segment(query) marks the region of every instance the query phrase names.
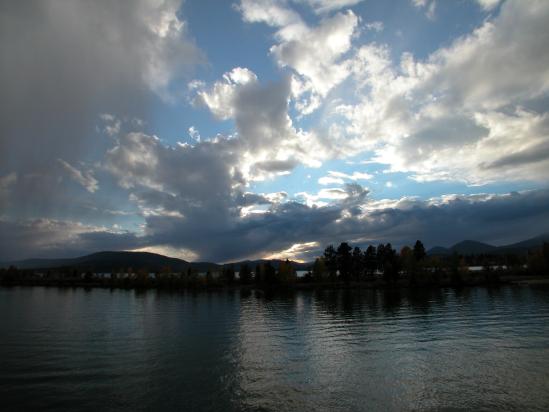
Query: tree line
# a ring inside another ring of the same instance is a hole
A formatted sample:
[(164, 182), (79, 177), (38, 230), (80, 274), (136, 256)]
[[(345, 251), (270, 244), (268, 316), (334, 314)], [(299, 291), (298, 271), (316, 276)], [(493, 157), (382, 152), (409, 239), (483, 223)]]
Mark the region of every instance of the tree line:
[(234, 265), (224, 265), (220, 271), (201, 274), (189, 267), (186, 271), (175, 273), (167, 266), (151, 277), (148, 270), (141, 268), (135, 271), (130, 268), (113, 271), (108, 277), (74, 268), (49, 269), (39, 273), (34, 270), (21, 270), (14, 267), (0, 270), (0, 284), (58, 285), (82, 285), (130, 288), (147, 288), (152, 287), (178, 289), (183, 288), (224, 287), (238, 285), (256, 287), (285, 286), (304, 284), (332, 285), (337, 284), (366, 283), (371, 286), (455, 285), (498, 282), (501, 275), (549, 275), (549, 243), (525, 256), (513, 255), (475, 257), (476, 262), (482, 262), (483, 270), (475, 274), (468, 270), (472, 257), (453, 255), (443, 257), (428, 256), (422, 242), (418, 239), (412, 247), (405, 246), (398, 251), (389, 243), (381, 243), (376, 246), (370, 245), (365, 250), (342, 241), (337, 248), (332, 245), (326, 247), (322, 255), (317, 258), (304, 276), (298, 277), (292, 262), (285, 260), (275, 266), (269, 261), (262, 262), (253, 267), (243, 263), (237, 272)]

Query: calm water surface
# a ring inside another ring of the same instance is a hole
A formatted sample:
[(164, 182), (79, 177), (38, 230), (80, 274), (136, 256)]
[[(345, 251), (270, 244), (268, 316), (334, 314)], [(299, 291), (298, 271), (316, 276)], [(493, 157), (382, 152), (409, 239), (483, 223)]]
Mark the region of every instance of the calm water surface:
[(66, 411), (212, 410), (219, 411), (242, 410), (356, 411), (363, 410), (549, 410), (549, 289), (528, 287), (445, 289), (426, 291), (346, 291), (300, 292), (273, 296), (235, 291), (208, 293), (178, 293), (42, 288), (0, 288), (0, 410), (5, 411), (47, 410)]

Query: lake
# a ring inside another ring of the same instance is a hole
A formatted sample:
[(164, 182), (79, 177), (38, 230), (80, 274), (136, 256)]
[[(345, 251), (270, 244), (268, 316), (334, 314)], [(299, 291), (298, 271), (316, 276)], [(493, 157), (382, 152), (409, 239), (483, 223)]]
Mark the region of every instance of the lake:
[(58, 411), (150, 411), (157, 410), (218, 411), (244, 410), (285, 411), (436, 410), (444, 409), (491, 410), (549, 410), (549, 288), (507, 286), (493, 289), (479, 288), (416, 290), (348, 290), (302, 291), (272, 295), (256, 292), (248, 293), (237, 290), (200, 293), (69, 288), (0, 288), (0, 406), (1, 411), (53, 410)]

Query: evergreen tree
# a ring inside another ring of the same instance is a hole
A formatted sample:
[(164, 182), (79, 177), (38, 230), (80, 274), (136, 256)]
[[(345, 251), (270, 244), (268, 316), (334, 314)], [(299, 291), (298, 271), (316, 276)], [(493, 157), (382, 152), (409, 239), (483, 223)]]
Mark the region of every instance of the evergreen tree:
[(313, 265), (312, 276), (313, 274), (313, 279), (317, 282), (324, 280), (327, 274), (327, 270), (324, 257), (321, 257), (316, 259)]
[(423, 243), (419, 240), (417, 240), (413, 248), (413, 253), (415, 260), (419, 262), (425, 259), (426, 255), (425, 247), (424, 247)]
[(356, 280), (357, 280), (361, 279), (364, 271), (364, 257), (360, 248), (358, 246), (353, 249), (352, 256), (352, 278)]
[(230, 285), (234, 283), (235, 279), (235, 272), (234, 267), (235, 266), (231, 265), (227, 267), (223, 267), (222, 273), (223, 281)]
[(364, 253), (364, 260), (365, 270), (368, 277), (372, 277), (374, 276), (377, 269), (377, 265), (376, 250), (374, 246), (370, 245), (368, 247)]
[(349, 281), (351, 276), (353, 264), (352, 256), (351, 251), (352, 249), (347, 242), (342, 242), (337, 250), (337, 268), (339, 271), (340, 278), (345, 281)]
[(325, 249), (324, 254), (324, 261), (327, 268), (330, 276), (331, 278), (335, 278), (336, 276), (338, 263), (337, 265), (337, 254), (333, 245), (330, 245)]
[(255, 269), (254, 278), (255, 283), (262, 283), (263, 281), (262, 265), (261, 264), (257, 264)]
[(296, 277), (296, 272), (293, 266), (289, 260), (280, 263), (278, 273), (277, 280), (281, 283), (291, 283), (296, 281), (297, 275)]
[(243, 284), (247, 284), (251, 283), (252, 278), (251, 276), (251, 272), (249, 267), (247, 264), (243, 264), (240, 268), (239, 275), (240, 283)]

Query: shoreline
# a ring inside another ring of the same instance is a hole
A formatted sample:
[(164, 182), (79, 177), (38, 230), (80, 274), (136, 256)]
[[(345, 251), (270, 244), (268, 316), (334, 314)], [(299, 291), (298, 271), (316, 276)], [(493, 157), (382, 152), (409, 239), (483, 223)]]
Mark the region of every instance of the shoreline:
[(380, 289), (421, 289), (475, 287), (490, 287), (507, 285), (524, 286), (549, 286), (549, 277), (542, 275), (506, 275), (502, 274), (496, 278), (488, 279), (484, 276), (460, 282), (445, 281), (435, 282), (425, 282), (412, 284), (409, 279), (400, 279), (394, 282), (387, 282), (380, 279), (364, 281), (306, 282), (299, 282), (284, 284), (241, 284), (237, 283), (229, 285), (221, 284), (180, 285), (182, 286), (160, 284), (156, 282), (140, 285), (106, 281), (74, 279), (29, 279), (13, 280), (0, 282), (0, 287), (38, 287), (79, 288), (90, 289), (94, 288), (105, 289), (140, 290), (187, 291), (251, 290), (281, 290), (285, 291), (300, 290)]

